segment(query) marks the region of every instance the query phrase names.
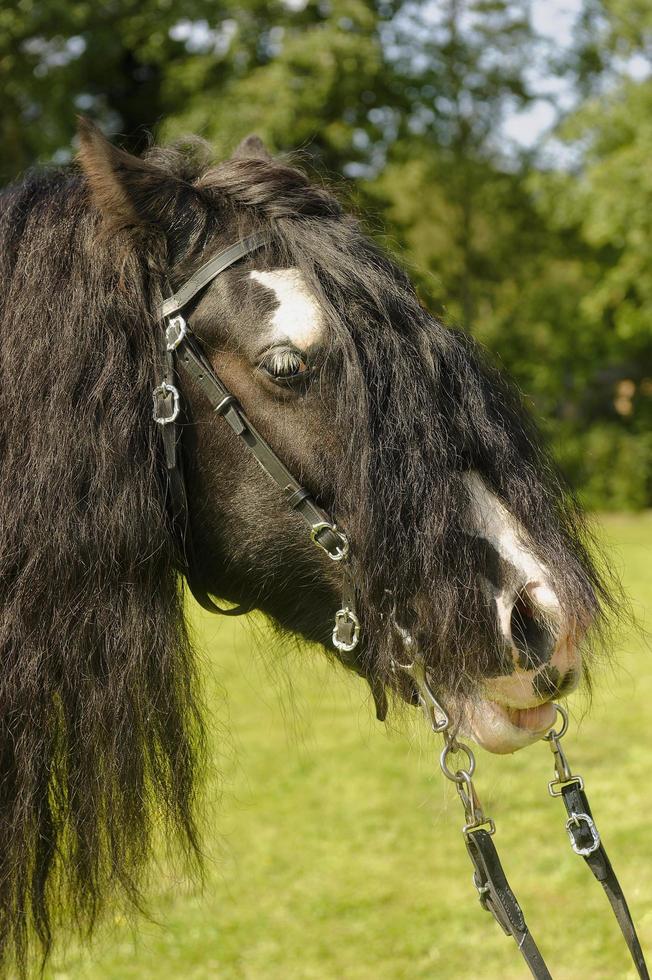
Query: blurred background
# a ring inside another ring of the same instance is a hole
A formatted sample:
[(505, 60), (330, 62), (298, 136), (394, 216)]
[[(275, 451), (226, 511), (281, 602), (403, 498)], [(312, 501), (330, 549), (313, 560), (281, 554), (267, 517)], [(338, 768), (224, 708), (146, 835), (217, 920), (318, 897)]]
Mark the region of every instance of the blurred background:
[[(192, 132), (203, 135), (225, 156), (246, 133), (257, 132), (276, 153), (297, 152), (301, 165), (332, 181), (365, 217), (369, 231), (410, 267), (424, 303), (483, 341), (519, 383), (568, 477), (601, 521), (612, 564), (622, 576), (640, 622), (650, 624), (651, 592), (652, 496), (652, 6), (649, 0), (236, 0), (0, 0), (0, 183), (8, 183), (34, 163), (66, 163), (74, 153), (75, 116), (82, 112), (133, 151)], [(326, 662), (321, 653), (275, 645), (261, 623), (212, 620), (192, 605), (190, 613), (203, 661), (213, 740), (206, 827), (207, 872), (204, 891), (175, 876), (164, 856), (150, 883), (152, 921), (132, 923), (117, 912), (95, 945), (62, 944), (46, 977), (56, 980), (291, 980), (518, 979), (525, 975), (518, 954), (477, 903), (461, 835), (458, 802), (439, 777), (435, 745), (415, 719), (378, 726), (363, 683)], [(560, 805), (547, 797), (551, 755), (542, 744), (512, 758), (478, 757), (478, 791), (499, 828), (497, 842), (532, 929), (558, 980), (605, 980), (634, 975), (602, 892), (568, 848)], [(601, 671), (590, 716), (576, 698), (567, 751), (574, 767), (585, 775), (596, 816), (648, 950), (652, 952), (652, 866), (649, 843), (652, 673), (644, 638), (616, 634), (615, 671)], [(252, 657), (252, 631), (264, 656)]]
[(641, 509), (652, 504), (652, 4), (644, 0), (213, 0), (4, 0), (0, 16), (0, 182), (6, 183), (36, 161), (65, 162), (73, 151), (76, 113), (87, 114), (130, 149), (143, 149), (151, 133), (164, 141), (189, 132), (201, 134), (225, 155), (241, 137), (255, 130), (276, 152), (299, 151), (304, 164), (334, 179), (368, 217), (369, 229), (412, 268), (424, 301), (489, 346), (521, 385), (543, 425), (568, 476), (592, 509)]

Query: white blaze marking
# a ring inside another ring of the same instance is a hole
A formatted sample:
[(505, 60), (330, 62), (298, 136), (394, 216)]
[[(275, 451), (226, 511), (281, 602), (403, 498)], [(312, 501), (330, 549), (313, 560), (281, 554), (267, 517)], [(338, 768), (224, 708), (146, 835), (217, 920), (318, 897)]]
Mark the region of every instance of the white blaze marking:
[(252, 270), (249, 277), (274, 292), (278, 306), (273, 312), (271, 324), (273, 336), (281, 340), (287, 338), (300, 349), (304, 350), (321, 337), (323, 326), (321, 312), (317, 303), (308, 290), (301, 272), (295, 268), (265, 271)]
[[(522, 583), (508, 583), (495, 598), (499, 621), (505, 638), (511, 641), (514, 670), (510, 673), (487, 679), (480, 700), (462, 704), (460, 729), (490, 751), (501, 753), (514, 751), (537, 740), (554, 719), (554, 708), (541, 694), (534, 681), (539, 668), (525, 669), (520, 666), (511, 631), (511, 614), (518, 591), (526, 587), (530, 598), (546, 616), (552, 633), (557, 637), (549, 665), (556, 668), (563, 677), (571, 670), (579, 677), (580, 657), (563, 624), (561, 606), (551, 584), (549, 569), (537, 559), (527, 531), (483, 481), (478, 472), (470, 471), (463, 476), (470, 498), (471, 532), (486, 539), (496, 550), (499, 556), (513, 565), (521, 575)], [(509, 709), (529, 709), (527, 714), (512, 715)]]
[[(550, 615), (558, 617), (561, 611), (557, 597), (549, 584), (549, 571), (535, 556), (528, 546), (527, 533), (494, 493), (490, 491), (476, 472), (471, 471), (463, 476), (471, 496), (471, 511), (474, 523), (473, 531), (489, 541), (501, 557), (517, 568), (523, 574), (523, 586), (530, 584), (530, 596), (540, 609)], [(510, 619), (513, 606), (514, 596), (502, 592), (496, 599), (502, 627), (507, 636), (510, 631)]]

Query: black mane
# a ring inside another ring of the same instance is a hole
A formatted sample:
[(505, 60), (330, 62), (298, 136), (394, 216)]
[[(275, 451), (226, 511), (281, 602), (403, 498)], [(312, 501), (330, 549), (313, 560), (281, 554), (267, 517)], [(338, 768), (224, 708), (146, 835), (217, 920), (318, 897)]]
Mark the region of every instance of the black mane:
[(373, 638), (361, 671), (386, 682), (395, 638), (387, 623), (396, 612), (418, 622), (422, 646), (442, 686), (468, 689), (486, 669), (495, 629), (472, 569), (477, 564), (465, 521), (469, 498), (460, 474), (474, 468), (528, 530), (568, 612), (584, 624), (608, 595), (585, 549), (582, 516), (541, 447), (517, 397), (466, 336), (447, 330), (421, 307), (405, 276), (368, 240), (331, 194), (289, 165), (261, 159), (233, 159), (213, 167), (198, 141), (178, 148), (152, 150), (147, 158), (175, 187), (167, 246), (158, 235), (103, 228), (77, 169), (32, 174), (0, 198), (0, 326), (2, 341), (0, 472), (2, 619), (0, 647), (0, 948), (25, 968), (30, 933), (48, 950), (52, 916), (70, 915), (85, 927), (96, 919), (105, 897), (121, 890), (138, 902), (138, 879), (150, 852), (154, 825), (165, 818), (193, 853), (197, 848), (194, 817), (195, 775), (203, 743), (194, 666), (183, 617), (183, 596), (176, 570), (177, 546), (166, 512), (157, 434), (150, 419), (155, 356), (153, 311), (160, 298), (160, 269), (169, 265), (173, 284), (180, 283), (219, 234), (231, 239), (261, 227), (270, 228), (278, 261), (301, 268), (327, 312), (333, 347), (327, 368), (337, 384), (339, 423), (350, 435), (331, 465), (338, 475), (334, 499), (323, 503), (347, 517), (366, 632)]
[(12, 945), (23, 967), (31, 929), (47, 952), (52, 910), (86, 924), (95, 919), (105, 895), (119, 888), (138, 901), (137, 877), (149, 858), (154, 819), (161, 815), (180, 831), (191, 851), (197, 846), (193, 814), (195, 761), (202, 744), (194, 666), (184, 624), (182, 599), (175, 571), (175, 555), (159, 477), (156, 437), (150, 422), (154, 347), (150, 323), (151, 289), (144, 260), (97, 239), (97, 217), (89, 208), (78, 173), (34, 174), (2, 198), (0, 260), (2, 345), (0, 482), (2, 611), (0, 701), (0, 950), (9, 955)]

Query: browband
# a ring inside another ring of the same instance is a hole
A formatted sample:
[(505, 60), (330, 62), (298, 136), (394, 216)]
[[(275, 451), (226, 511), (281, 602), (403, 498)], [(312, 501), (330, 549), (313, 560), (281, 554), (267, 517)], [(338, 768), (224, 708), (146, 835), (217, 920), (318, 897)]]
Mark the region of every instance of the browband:
[(180, 287), (178, 291), (162, 302), (159, 311), (160, 320), (169, 317), (179, 312), (194, 298), (197, 293), (207, 285), (222, 272), (249, 253), (261, 247), (269, 242), (269, 236), (263, 233), (254, 233), (228, 247), (203, 265)]

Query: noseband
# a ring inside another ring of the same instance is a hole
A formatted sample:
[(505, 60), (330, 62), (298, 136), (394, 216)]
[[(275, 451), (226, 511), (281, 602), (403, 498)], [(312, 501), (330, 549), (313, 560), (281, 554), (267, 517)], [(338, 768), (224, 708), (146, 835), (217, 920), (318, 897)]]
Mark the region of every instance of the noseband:
[[(283, 494), (287, 505), (302, 519), (313, 543), (334, 561), (344, 564), (342, 607), (336, 612), (332, 638), (336, 649), (350, 653), (358, 644), (361, 626), (355, 610), (355, 592), (350, 571), (348, 537), (299, 483), (245, 415), (235, 396), (227, 389), (198, 345), (181, 311), (214, 279), (239, 260), (269, 243), (267, 235), (254, 233), (217, 254), (162, 303), (159, 312), (162, 328), (159, 334), (159, 382), (153, 392), (155, 422), (161, 427), (172, 517), (181, 534), (184, 571), (189, 587), (202, 606), (212, 612), (230, 615), (245, 613), (251, 608), (220, 609), (195, 576), (177, 421), (181, 411), (181, 396), (176, 382), (179, 365), (211, 404), (215, 414), (223, 418)], [(434, 693), (423, 661), (416, 654), (408, 664), (393, 664), (394, 671), (409, 676), (430, 728), (445, 737), (440, 763), (443, 774), (454, 783), (465, 811), (464, 840), (474, 871), (473, 878), (482, 907), (491, 913), (506, 934), (513, 937), (533, 976), (539, 980), (552, 980), (545, 962), (527, 926), (523, 912), (507, 880), (492, 838), (495, 832), (495, 822), (483, 812), (473, 781), (475, 759), (471, 749), (457, 738), (449, 716)], [(555, 777), (549, 784), (550, 796), (561, 797), (568, 815), (566, 826), (573, 852), (582, 856), (607, 895), (640, 978), (650, 980), (647, 967), (623, 891), (605, 851), (588, 802), (582, 777), (572, 772), (560, 741), (569, 726), (566, 711), (556, 704), (563, 726), (545, 736), (553, 752)], [(452, 768), (450, 758), (461, 753), (465, 756), (465, 766)]]

